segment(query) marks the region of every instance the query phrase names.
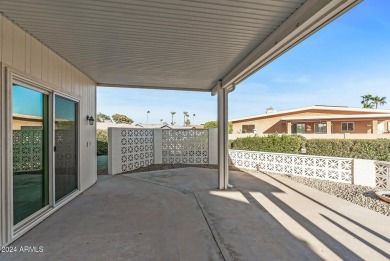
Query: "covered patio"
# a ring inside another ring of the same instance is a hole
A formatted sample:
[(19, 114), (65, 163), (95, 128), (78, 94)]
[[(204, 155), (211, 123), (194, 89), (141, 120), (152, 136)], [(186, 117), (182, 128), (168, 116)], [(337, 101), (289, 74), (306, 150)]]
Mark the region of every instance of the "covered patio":
[[(315, 217), (309, 222), (306, 204), (288, 203), (294, 196), (281, 200), (273, 194), (288, 195), (277, 181), (256, 179), (249, 175), (234, 174), (230, 181), (237, 190), (227, 191), (229, 184), (228, 155), (228, 95), (242, 81), (356, 5), (361, 0), (317, 0), (201, 1), (165, 0), (161, 1), (119, 0), (54, 1), (46, 0), (1, 0), (0, 5), (1, 121), (0, 232), (0, 246), (6, 246), (25, 235), (17, 244), (45, 244), (45, 256), (60, 260), (73, 255), (87, 259), (105, 259), (105, 255), (126, 259), (129, 255), (157, 257), (157, 252), (165, 259), (256, 259), (261, 256), (278, 259), (293, 257), (355, 257), (363, 255), (361, 243), (349, 246), (353, 227), (337, 240), (327, 234), (328, 227), (320, 228), (317, 219), (337, 221), (336, 216)], [(117, 176), (97, 183), (96, 158), (96, 90), (97, 86), (207, 92), (218, 97), (218, 171), (209, 171), (208, 175), (197, 169), (155, 173), (147, 178), (138, 176)], [(365, 240), (371, 234), (378, 236), (379, 224), (361, 220), (359, 214), (355, 214), (358, 222), (374, 231), (359, 237)], [(36, 207), (28, 209), (30, 197), (24, 188), (26, 177), (32, 177), (36, 180), (29, 190), (35, 197)], [(39, 116), (39, 126), (34, 126), (28, 119), (17, 129), (17, 112), (16, 107), (21, 107), (24, 119)], [(296, 231), (312, 233), (316, 243), (303, 242)], [(385, 239), (381, 237), (370, 242), (375, 251), (368, 250), (364, 253), (384, 253), (376, 247)], [(22, 256), (2, 253), (0, 258), (19, 258)], [(38, 97), (30, 109), (26, 104), (31, 103), (31, 93)], [(298, 193), (297, 201), (312, 202)], [(167, 174), (162, 187), (156, 179)], [(292, 218), (286, 226), (283, 212)], [(376, 214), (357, 209), (356, 213)], [(188, 235), (194, 235), (194, 244)], [(187, 176), (192, 170), (196, 174)], [(349, 205), (345, 209), (357, 208)]]
[(0, 255), (0, 260), (121, 260), (125, 259), (138, 260), (388, 260), (390, 230), (387, 217), (282, 177), (231, 171), (231, 182), (235, 188), (231, 190), (215, 190), (217, 183), (217, 170), (198, 168), (183, 168), (178, 169), (137, 173), (103, 177), (92, 187), (11, 245), (11, 247), (30, 246), (43, 246), (43, 253), (9, 253)]

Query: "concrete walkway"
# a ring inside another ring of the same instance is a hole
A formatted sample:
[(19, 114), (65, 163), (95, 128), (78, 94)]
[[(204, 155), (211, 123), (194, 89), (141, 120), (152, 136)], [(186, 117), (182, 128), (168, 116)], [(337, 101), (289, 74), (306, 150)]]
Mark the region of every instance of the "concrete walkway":
[(185, 168), (123, 175), (103, 178), (98, 183), (15, 242), (12, 246), (43, 246), (44, 253), (26, 253), (0, 254), (0, 260), (214, 260), (388, 260), (390, 256), (390, 218), (287, 179), (281, 177), (273, 178), (263, 174), (253, 175), (241, 172), (231, 172), (231, 179), (234, 189), (226, 191), (219, 191), (214, 189), (217, 185), (217, 170), (197, 168)]

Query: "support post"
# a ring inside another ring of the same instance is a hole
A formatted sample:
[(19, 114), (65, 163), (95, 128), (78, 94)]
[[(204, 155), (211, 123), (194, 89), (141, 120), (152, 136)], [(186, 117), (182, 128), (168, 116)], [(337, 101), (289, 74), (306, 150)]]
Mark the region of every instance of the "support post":
[(291, 121), (287, 121), (287, 134), (292, 134), (292, 122)]
[(378, 120), (372, 120), (372, 126), (371, 131), (372, 129), (372, 134), (378, 134)]
[(327, 122), (326, 120), (326, 124), (327, 134), (332, 134), (332, 123), (329, 119)]
[(218, 185), (219, 189), (223, 190), (228, 188), (229, 177), (228, 154), (228, 90), (225, 88), (220, 88), (218, 91)]

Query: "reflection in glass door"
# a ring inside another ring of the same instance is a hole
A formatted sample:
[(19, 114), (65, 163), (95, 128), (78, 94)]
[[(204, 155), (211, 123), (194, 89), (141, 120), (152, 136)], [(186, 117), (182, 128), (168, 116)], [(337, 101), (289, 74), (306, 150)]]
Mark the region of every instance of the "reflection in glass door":
[(74, 191), (78, 189), (78, 171), (77, 138), (78, 134), (77, 129), (77, 103), (71, 100), (59, 96), (55, 96), (55, 200), (57, 202)]
[(48, 131), (49, 127), (48, 120), (48, 95), (13, 83), (12, 92), (12, 119), (13, 141), (13, 222), (15, 225), (49, 204), (49, 194), (48, 139)]

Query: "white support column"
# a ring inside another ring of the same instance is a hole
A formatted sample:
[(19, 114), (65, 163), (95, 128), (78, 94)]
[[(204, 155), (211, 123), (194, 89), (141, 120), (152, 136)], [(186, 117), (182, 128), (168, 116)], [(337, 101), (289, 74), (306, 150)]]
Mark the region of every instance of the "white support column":
[(228, 156), (228, 90), (225, 88), (220, 88), (218, 91), (218, 186), (220, 190), (228, 188), (229, 177)]
[(154, 131), (153, 129), (154, 137), (154, 164), (162, 164), (162, 129), (155, 129)]

